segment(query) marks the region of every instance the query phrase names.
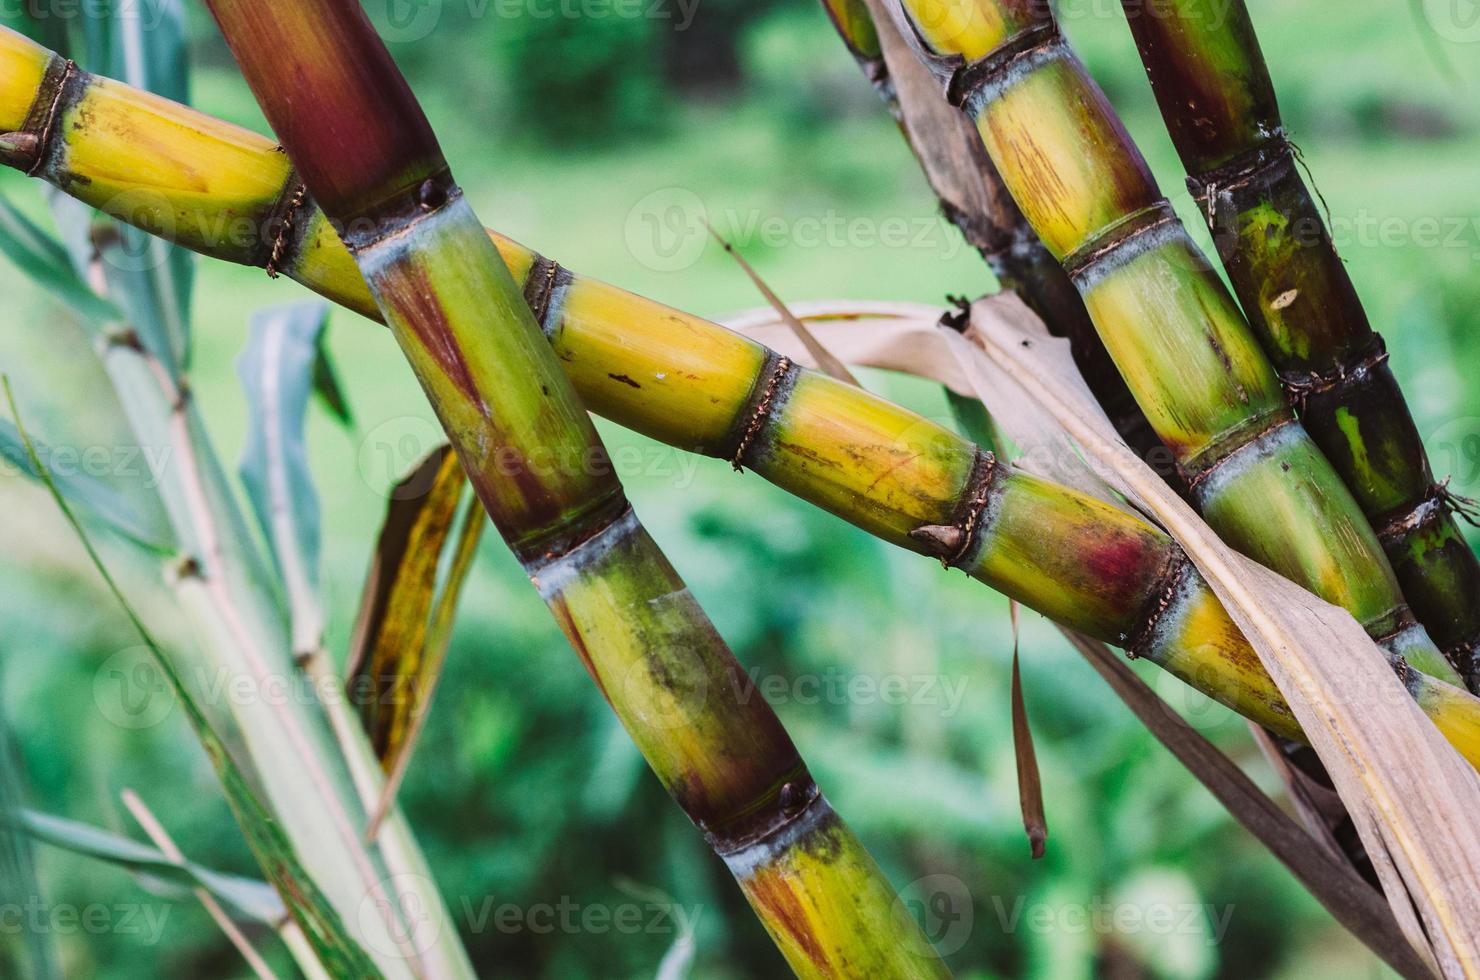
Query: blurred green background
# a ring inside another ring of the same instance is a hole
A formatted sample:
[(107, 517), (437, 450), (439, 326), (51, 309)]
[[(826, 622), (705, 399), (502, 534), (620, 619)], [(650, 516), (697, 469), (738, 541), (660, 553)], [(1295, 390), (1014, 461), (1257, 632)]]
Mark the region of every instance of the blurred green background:
[[(833, 802), (908, 896), (959, 886), (971, 896), (962, 919), (928, 923), (966, 977), (1363, 977), (1382, 971), (1145, 732), (1046, 622), (1024, 617), (1024, 680), (1044, 777), (1050, 832), (1047, 858), (1031, 863), (1017, 812), (1007, 681), (1011, 642), (1004, 599), (923, 559), (895, 551), (721, 462), (686, 457), (603, 424), (637, 508), (745, 664), (780, 692), (776, 706)], [(785, 299), (942, 299), (991, 290), (991, 276), (943, 222), (896, 131), (813, 0), (646, 0), (636, 7), (577, 0), (371, 2), (483, 220), (577, 270), (709, 317), (760, 304), (752, 285), (717, 246), (657, 239), (666, 205), (696, 200)], [(482, 974), (555, 978), (652, 976), (676, 938), (671, 915), (637, 928), (540, 929), (530, 910), (676, 903), (697, 927), (693, 977), (777, 977), (784, 968), (722, 868), (645, 769), (506, 550), (490, 535), (470, 586), (435, 710), (402, 798)], [(1465, 0), (1352, 4), (1343, 0), (1250, 0), (1290, 128), (1330, 209), (1334, 234), (1435, 456), (1459, 493), (1480, 491), (1480, 164), (1480, 31)], [(5, 703), (32, 806), (133, 834), (116, 796), (127, 785), (148, 800), (192, 859), (245, 873), (254, 871), (202, 754), (178, 712), (145, 732), (113, 726), (93, 700), (99, 665), (134, 642), (45, 493), (7, 469), (0, 478), (0, 637)], [(333, 650), (343, 652), (390, 480), (435, 440), (432, 416), (388, 334), (336, 312), (329, 341), (357, 420), (349, 434), (316, 410), (309, 436), (322, 501)], [(111, 446), (129, 441), (106, 381), (63, 307), (2, 262), (0, 355), (34, 427), (56, 442)], [(234, 369), (250, 309), (303, 296), (296, 284), (205, 261), (196, 267), (194, 390), (227, 462), (240, 456), (247, 414)], [(172, 903), (159, 937), (121, 928), (53, 930), (70, 976), (245, 976), (245, 967), (196, 905)], [(1195, 218), (1115, 0), (1063, 0), (1062, 20), (1184, 214)], [(190, 5), (196, 105), (259, 130), (265, 127), (201, 8)], [(39, 872), (50, 904), (161, 905), (125, 874), (43, 848)], [(1272, 789), (1274, 783), (1239, 719), (1156, 672), (1142, 676)], [(939, 392), (924, 384), (867, 372), (867, 385), (934, 418), (948, 415)], [(158, 623), (174, 619), (155, 567), (120, 566), (128, 590)], [(39, 189), (6, 170), (0, 191), (29, 214), (45, 217)], [(1172, 924), (1116, 929), (1104, 910), (1169, 908)], [(915, 694), (900, 706), (845, 685), (902, 676)]]

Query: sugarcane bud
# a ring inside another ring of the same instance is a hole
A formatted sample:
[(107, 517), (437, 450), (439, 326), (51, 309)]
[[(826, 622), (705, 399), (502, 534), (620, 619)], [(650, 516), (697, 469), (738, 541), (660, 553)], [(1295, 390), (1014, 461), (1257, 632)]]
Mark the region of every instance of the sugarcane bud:
[(924, 545), (927, 550), (938, 557), (945, 558), (958, 554), (965, 542), (965, 533), (961, 528), (953, 526), (926, 525), (909, 532), (910, 537)]

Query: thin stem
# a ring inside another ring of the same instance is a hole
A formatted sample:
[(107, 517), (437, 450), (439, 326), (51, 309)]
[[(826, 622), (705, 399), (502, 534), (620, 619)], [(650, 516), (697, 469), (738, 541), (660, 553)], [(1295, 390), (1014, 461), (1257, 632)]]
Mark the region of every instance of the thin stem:
[[(261, 980), (278, 980), (274, 972), (209, 891), (202, 887), (195, 887), (193, 894)], [(120, 795), (123, 802), (145, 833), (165, 857), (183, 865), (185, 857), (158, 819), (137, 794), (130, 788), (125, 788)]]

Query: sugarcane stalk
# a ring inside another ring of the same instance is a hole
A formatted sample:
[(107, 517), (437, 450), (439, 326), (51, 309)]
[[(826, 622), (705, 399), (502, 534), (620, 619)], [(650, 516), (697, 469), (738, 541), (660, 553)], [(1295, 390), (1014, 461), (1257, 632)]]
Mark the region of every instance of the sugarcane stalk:
[(960, 110), (946, 103), (929, 72), (917, 60), (887, 15), (874, 13), (868, 0), (822, 0), (822, 5), (842, 41), (895, 120), (938, 201), (941, 212), (983, 258), (1003, 288), (1017, 293), (1054, 335), (1068, 339), (1075, 362), (1105, 412), (1127, 443), (1165, 479), (1177, 479), (1169, 455), (1144, 416), (1100, 339), (1072, 282), (1026, 221), (993, 166), (970, 121)]
[[(741, 464), (781, 487), (892, 544), (935, 557), (956, 558), (955, 514), (976, 498), (977, 447), (946, 428), (873, 395), (785, 362), (779, 354), (710, 322), (572, 272), (504, 236), (489, 232), (576, 391), (593, 412), (668, 445)], [(89, 76), (81, 86), (38, 175), (88, 203), (208, 255), (242, 264), (272, 268), (345, 307), (379, 320), (380, 314), (351, 256), (271, 140), (111, 81)], [(1051, 619), (1151, 660), (1221, 703), (1285, 736), (1300, 737), (1290, 710), (1229, 616), (1169, 536), (1123, 510), (1009, 468), (994, 466), (993, 499), (1013, 504), (979, 508), (972, 553), (953, 562), (970, 575)], [(1406, 677), (1420, 704), (1462, 754), (1480, 766), (1480, 701), (1413, 670)], [(772, 392), (763, 418), (755, 409)]]
[(1436, 483), (1418, 430), (1388, 362), (1385, 345), (1372, 326), (1312, 196), (1297, 169), (1296, 151), (1286, 134), (1274, 89), (1248, 10), (1242, 0), (1170, 0), (1147, 7), (1139, 0), (1122, 1), (1161, 112), (1187, 171), (1189, 189), (1202, 210), (1235, 293), (1309, 433), (1342, 476), (1376, 529), (1416, 616), (1475, 690), (1480, 682), (1480, 562), (1463, 537), (1442, 484)]
[(1154, 429), (1171, 450), (1203, 517), (1230, 545), (1352, 614), (1391, 655), (1451, 684), (1460, 678), (1409, 609), (1376, 534), (1349, 490), (1292, 413), (1272, 365), (1233, 300), (1184, 229), (1107, 100), (1058, 30), (1051, 8), (1039, 0), (889, 0), (902, 28), (946, 91), (947, 98), (973, 117), (984, 146), (1020, 209), (1077, 286), (1102, 339)]
[(772, 709), (760, 698), (744, 696), (744, 671), (635, 516), (589, 417), (538, 327), (515, 280), (455, 183), (422, 110), (358, 3), (347, 0), (303, 0), (292, 5), (210, 0), (210, 8), (245, 77), (306, 185), (343, 233), (351, 255), (437, 413), (483, 505), (653, 770), (727, 864), (793, 969), (801, 976), (943, 977), (949, 974), (862, 846), (822, 796)]

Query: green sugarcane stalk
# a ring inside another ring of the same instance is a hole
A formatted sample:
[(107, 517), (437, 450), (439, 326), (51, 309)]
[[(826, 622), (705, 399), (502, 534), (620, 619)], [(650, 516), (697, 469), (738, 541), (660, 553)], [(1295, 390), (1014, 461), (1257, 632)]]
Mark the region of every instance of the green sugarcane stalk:
[[(778, 354), (709, 322), (577, 274), (494, 232), (490, 237), (522, 284), (525, 299), (583, 400), (594, 412), (663, 443), (741, 464), (781, 487), (890, 543), (946, 559), (979, 580), (1054, 620), (1151, 660), (1220, 702), (1283, 735), (1300, 737), (1288, 707), (1221, 605), (1169, 537), (1128, 512), (1002, 466), (983, 506), (974, 472), (985, 459), (970, 442), (941, 426), (850, 385), (797, 368)], [(91, 205), (205, 254), (274, 271), (373, 319), (381, 315), (353, 259), (271, 140), (108, 80), (84, 75), (61, 102), (59, 127), (36, 163), (13, 161)], [(1409, 671), (1409, 685), (1422, 707), (1466, 757), (1480, 765), (1480, 701), (1447, 685)], [(25, 86), (28, 63), (33, 100), (49, 53), (0, 30), (0, 78)], [(970, 516), (972, 542), (962, 551), (950, 530)], [(756, 403), (774, 389), (770, 412), (757, 418)], [(22, 122), (0, 115), (0, 130)]]
[(931, 76), (910, 53), (898, 30), (887, 18), (876, 19), (866, 0), (822, 0), (822, 5), (839, 36), (899, 126), (945, 216), (987, 263), (1003, 289), (1017, 293), (1054, 335), (1068, 339), (1074, 360), (1101, 406), (1126, 442), (1165, 479), (1177, 480), (1169, 453), (1151, 428), (1100, 339), (1074, 285), (1028, 223), (1012, 199), (966, 116), (943, 100)]
[(1296, 152), (1285, 133), (1274, 88), (1248, 12), (1243, 0), (1168, 0), (1147, 6), (1140, 0), (1122, 1), (1161, 112), (1187, 171), (1189, 189), (1201, 206), (1234, 291), (1309, 433), (1342, 476), (1376, 529), (1413, 611), (1475, 691), (1480, 686), (1480, 562), (1463, 537), (1444, 486), (1436, 483), (1418, 430), (1389, 365), (1383, 340), (1373, 329), (1312, 196), (1297, 169)]
[(348, 0), (301, 0), (293, 5), (211, 0), (209, 5), (244, 75), (308, 188), (339, 227), (372, 293), (428, 396), (490, 516), (657, 775), (727, 864), (792, 967), (801, 976), (941, 977), (949, 975), (870, 857), (822, 796), (778, 719), (762, 698), (744, 697), (743, 670), (631, 510), (591, 421), (539, 329), (516, 282), (452, 178), (429, 123), (359, 4)]
[(1079, 289), (1099, 334), (1155, 430), (1172, 451), (1199, 510), (1230, 545), (1351, 613), (1388, 652), (1447, 682), (1459, 683), (1459, 676), (1410, 611), (1380, 542), (1352, 494), (1291, 411), (1273, 366), (1229, 295), (1158, 190), (1146, 163), (1101, 91), (1061, 35), (1048, 5), (1037, 0), (889, 0), (905, 31), (948, 95), (974, 119), (985, 147), (1015, 201)]

